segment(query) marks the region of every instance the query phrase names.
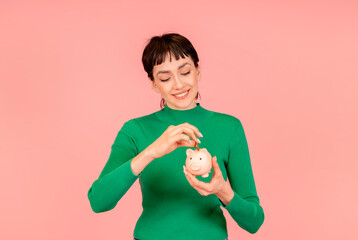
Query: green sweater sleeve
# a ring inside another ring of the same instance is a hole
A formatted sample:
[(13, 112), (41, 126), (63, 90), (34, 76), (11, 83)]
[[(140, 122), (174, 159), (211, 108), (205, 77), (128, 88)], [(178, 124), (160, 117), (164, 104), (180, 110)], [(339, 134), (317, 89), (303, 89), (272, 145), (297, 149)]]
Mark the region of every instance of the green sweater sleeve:
[(133, 184), (142, 173), (135, 175), (131, 168), (131, 161), (138, 153), (134, 136), (136, 136), (137, 128), (134, 120), (133, 119), (124, 123), (117, 135), (115, 140), (111, 148), (111, 152), (108, 160), (98, 179), (94, 181), (87, 194), (92, 210), (97, 213), (108, 211), (114, 208), (117, 203)]
[(263, 209), (260, 205), (260, 201), (257, 194), (250, 159), (248, 146), (243, 127), (239, 119), (238, 124), (233, 133), (230, 145), (230, 150), (228, 162), (226, 167), (230, 184), (234, 192), (234, 197), (226, 207), (220, 200), (221, 205), (225, 208), (240, 227), (252, 234), (256, 233), (263, 223), (265, 218)]

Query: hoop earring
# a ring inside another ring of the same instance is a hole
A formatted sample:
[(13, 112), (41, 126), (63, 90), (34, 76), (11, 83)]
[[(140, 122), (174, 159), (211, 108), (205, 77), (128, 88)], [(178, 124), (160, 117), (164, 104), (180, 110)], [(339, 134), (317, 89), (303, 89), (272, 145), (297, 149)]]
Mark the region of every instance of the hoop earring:
[(199, 97), (201, 101), (201, 96), (198, 90), (196, 97), (195, 98), (197, 101), (198, 97)]
[(164, 98), (162, 98), (160, 103), (160, 107), (162, 111), (165, 106), (165, 102)]

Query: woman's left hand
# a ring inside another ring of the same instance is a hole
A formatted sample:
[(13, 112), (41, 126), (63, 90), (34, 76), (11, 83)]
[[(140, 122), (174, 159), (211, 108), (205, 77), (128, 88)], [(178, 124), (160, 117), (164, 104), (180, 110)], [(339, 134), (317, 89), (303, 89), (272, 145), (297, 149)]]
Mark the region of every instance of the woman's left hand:
[(188, 181), (192, 187), (198, 191), (201, 195), (206, 196), (211, 194), (215, 194), (219, 197), (221, 201), (228, 204), (231, 200), (234, 194), (234, 193), (227, 181), (224, 180), (222, 173), (218, 164), (216, 156), (212, 158), (212, 164), (214, 173), (213, 173), (211, 181), (209, 183), (203, 182), (199, 180), (193, 175), (188, 171), (187, 172), (185, 166), (183, 166), (185, 175)]

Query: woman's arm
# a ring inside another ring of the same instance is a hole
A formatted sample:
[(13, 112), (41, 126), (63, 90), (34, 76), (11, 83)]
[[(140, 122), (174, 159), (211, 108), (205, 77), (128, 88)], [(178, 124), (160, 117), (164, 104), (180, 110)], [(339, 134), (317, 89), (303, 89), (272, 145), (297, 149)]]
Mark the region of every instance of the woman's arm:
[(143, 170), (153, 160), (171, 152), (178, 147), (191, 147), (195, 146), (195, 140), (190, 140), (189, 135), (193, 139), (197, 139), (195, 134), (200, 135), (197, 128), (187, 123), (181, 124), (177, 126), (172, 125), (167, 128), (160, 137), (139, 154), (138, 152), (135, 135), (137, 138), (141, 133), (136, 123), (135, 118), (126, 122), (118, 133), (112, 148), (110, 156), (98, 179), (92, 185), (88, 192), (88, 198), (94, 212), (98, 213), (108, 211), (114, 208), (117, 203), (133, 184), (138, 177), (141, 176)]
[[(138, 131), (135, 121), (132, 119), (124, 123), (115, 140), (111, 148), (111, 152), (108, 160), (105, 166), (97, 180), (95, 180), (88, 192), (88, 198), (90, 202), (92, 210), (97, 213), (108, 211), (114, 208), (117, 203), (133, 184), (141, 174), (142, 168), (140, 163), (147, 162), (149, 157), (145, 151), (144, 151), (139, 154), (136, 145), (134, 135), (135, 137)], [(136, 174), (140, 171), (139, 175)], [(132, 164), (134, 165), (132, 170)]]
[[(260, 201), (256, 191), (254, 179), (247, 142), (243, 127), (239, 119), (238, 124), (236, 128), (233, 132), (230, 144), (230, 150), (228, 162), (226, 167), (230, 184), (234, 193), (232, 198), (228, 205), (224, 205), (221, 201), (222, 206), (227, 210), (240, 227), (251, 233), (256, 233), (263, 223), (265, 218), (263, 209), (260, 205)], [(228, 197), (233, 192), (228, 191)]]

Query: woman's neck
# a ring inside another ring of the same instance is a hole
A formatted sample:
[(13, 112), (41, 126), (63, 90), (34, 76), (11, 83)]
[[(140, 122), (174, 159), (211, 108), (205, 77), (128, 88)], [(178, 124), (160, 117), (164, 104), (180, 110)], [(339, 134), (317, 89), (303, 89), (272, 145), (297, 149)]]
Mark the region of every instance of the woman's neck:
[(169, 103), (166, 103), (167, 106), (172, 109), (177, 110), (187, 110), (195, 108), (197, 105), (198, 104), (194, 101), (188, 106), (183, 108), (177, 107), (168, 102)]

